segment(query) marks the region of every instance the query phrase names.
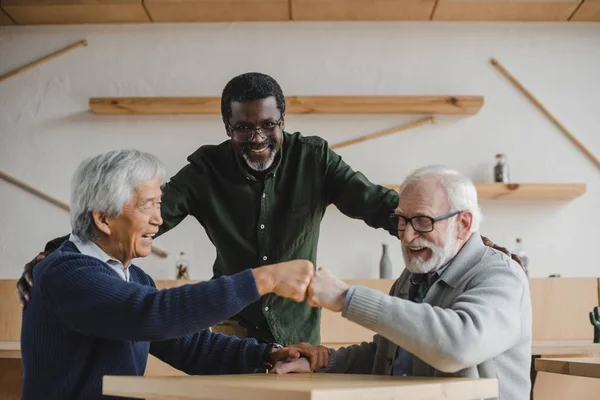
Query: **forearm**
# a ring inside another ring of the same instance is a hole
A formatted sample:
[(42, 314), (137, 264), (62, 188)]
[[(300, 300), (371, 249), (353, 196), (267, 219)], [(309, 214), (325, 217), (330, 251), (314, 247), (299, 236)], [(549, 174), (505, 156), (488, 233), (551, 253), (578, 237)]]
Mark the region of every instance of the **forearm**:
[(255, 369), (261, 368), (265, 355), (267, 344), (259, 344), (253, 339), (240, 339), (234, 336), (228, 336), (204, 330), (198, 333), (166, 341), (152, 343), (150, 349), (151, 354), (174, 367), (190, 375), (237, 374), (252, 373)]
[(485, 303), (458, 303), (451, 309), (444, 309), (426, 304), (420, 304), (397, 298), (366, 288), (357, 288), (344, 316), (350, 320), (375, 331), (421, 359), (438, 370), (445, 372), (453, 372), (476, 365), (501, 353), (511, 346), (518, 338), (519, 324), (515, 324), (515, 309), (507, 302), (505, 307), (495, 307)]
[(50, 268), (52, 274), (46, 277), (42, 276), (40, 283), (45, 304), (56, 317), (72, 329), (88, 335), (115, 339), (149, 341), (157, 341), (180, 337), (194, 332), (198, 332), (234, 315), (260, 298), (252, 273), (248, 270), (235, 275), (165, 290), (158, 290), (153, 287), (124, 281), (92, 268), (81, 268), (65, 265), (66, 268)]
[(327, 365), (318, 372), (357, 374), (371, 374), (374, 362), (375, 355), (377, 347), (375, 341), (371, 342), (363, 342), (358, 345), (354, 345), (337, 349), (331, 349)]

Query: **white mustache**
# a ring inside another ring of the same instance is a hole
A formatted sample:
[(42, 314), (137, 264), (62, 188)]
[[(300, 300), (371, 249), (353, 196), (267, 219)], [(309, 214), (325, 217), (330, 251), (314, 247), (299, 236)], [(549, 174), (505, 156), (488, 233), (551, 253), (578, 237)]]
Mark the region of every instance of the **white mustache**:
[(402, 245), (407, 248), (410, 247), (423, 247), (434, 248), (436, 247), (433, 243), (428, 240), (424, 238), (417, 238), (412, 241), (412, 242), (405, 244)]

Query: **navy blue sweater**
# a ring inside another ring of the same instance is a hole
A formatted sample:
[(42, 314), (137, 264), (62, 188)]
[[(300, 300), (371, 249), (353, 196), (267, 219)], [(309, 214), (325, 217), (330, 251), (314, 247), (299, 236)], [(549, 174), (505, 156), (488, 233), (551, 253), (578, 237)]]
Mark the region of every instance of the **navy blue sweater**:
[(262, 366), (266, 345), (257, 343), (254, 339), (240, 339), (210, 332), (207, 328), (237, 313), (260, 298), (251, 270), (209, 281), (158, 291), (152, 279), (137, 266), (129, 266), (131, 282), (126, 282), (100, 260), (81, 254), (71, 242), (67, 241), (34, 268), (34, 283), (30, 301), (23, 312), (21, 339), (23, 368), (23, 399), (107, 399), (102, 394), (102, 376), (107, 375), (143, 375), (149, 353), (178, 369), (190, 374), (216, 374), (249, 373)]

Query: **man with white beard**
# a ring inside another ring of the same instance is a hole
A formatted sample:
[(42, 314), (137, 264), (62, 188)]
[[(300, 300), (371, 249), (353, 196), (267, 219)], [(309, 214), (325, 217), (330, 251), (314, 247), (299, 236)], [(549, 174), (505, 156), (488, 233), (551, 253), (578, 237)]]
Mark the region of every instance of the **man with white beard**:
[[(531, 307), (528, 281), (522, 268), (508, 256), (484, 245), (478, 232), (481, 218), (475, 188), (471, 180), (452, 170), (435, 166), (420, 169), (409, 175), (401, 187), (399, 205), (390, 219), (398, 231), (406, 268), (392, 287), (389, 295), (365, 287), (349, 286), (326, 269), (320, 268), (313, 279), (308, 294), (310, 304), (342, 313), (343, 317), (376, 332), (372, 342), (332, 350), (323, 372), (448, 377), (498, 378), (500, 399), (524, 400), (530, 397), (531, 332)], [(278, 366), (274, 372), (284, 373), (309, 371), (305, 359)]]

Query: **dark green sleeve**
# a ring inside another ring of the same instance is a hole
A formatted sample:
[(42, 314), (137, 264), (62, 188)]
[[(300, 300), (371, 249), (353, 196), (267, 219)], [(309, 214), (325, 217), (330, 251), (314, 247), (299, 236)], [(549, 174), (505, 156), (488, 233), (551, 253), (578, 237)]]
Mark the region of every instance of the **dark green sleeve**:
[(194, 166), (190, 164), (184, 167), (164, 185), (162, 189), (163, 193), (162, 195), (161, 214), (163, 223), (159, 229), (158, 235), (165, 233), (176, 226), (185, 218), (189, 215), (193, 215), (193, 210), (198, 209), (199, 196), (198, 189), (203, 187), (201, 180), (201, 172)]
[(329, 202), (335, 204), (340, 211), (351, 218), (361, 219), (368, 225), (375, 228), (383, 228), (395, 237), (397, 233), (389, 224), (389, 215), (393, 213), (398, 204), (398, 194), (395, 190), (386, 188), (372, 183), (360, 172), (354, 170), (342, 160), (342, 157), (326, 146), (324, 150), (326, 167), (326, 174), (325, 187), (329, 194)]

